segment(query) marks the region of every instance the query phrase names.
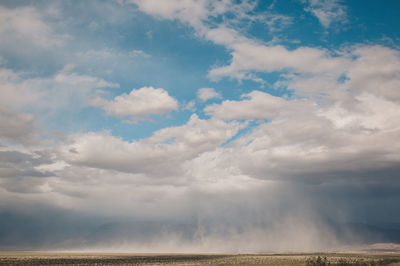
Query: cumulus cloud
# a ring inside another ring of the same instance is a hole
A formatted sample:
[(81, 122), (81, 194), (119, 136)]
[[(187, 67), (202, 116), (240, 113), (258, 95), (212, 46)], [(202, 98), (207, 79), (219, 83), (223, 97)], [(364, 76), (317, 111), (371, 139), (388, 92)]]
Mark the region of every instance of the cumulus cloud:
[(352, 51), (352, 55), (356, 58), (347, 72), (348, 79), (345, 85), (351, 88), (357, 93), (367, 92), (393, 100), (400, 101), (400, 93), (398, 89), (400, 85), (400, 52), (397, 50), (382, 46), (375, 45), (377, 46), (356, 46)]
[(216, 98), (220, 98), (222, 97), (220, 93), (216, 92), (213, 88), (199, 88), (197, 92), (197, 98), (198, 98), (204, 102), (209, 100), (212, 99)]
[(72, 136), (71, 143), (62, 147), (61, 152), (64, 159), (69, 162), (86, 165), (92, 167), (103, 168), (135, 173), (142, 173), (155, 176), (166, 176), (174, 174), (178, 177), (182, 174), (184, 162), (192, 159), (204, 152), (213, 150), (219, 145), (234, 136), (240, 127), (238, 122), (227, 123), (217, 119), (205, 120), (199, 119), (196, 115), (192, 115), (187, 124), (179, 127), (175, 127), (165, 128), (155, 132), (150, 138), (135, 142), (126, 142), (110, 135), (98, 133), (91, 133)]
[(232, 101), (228, 100), (224, 101), (220, 104), (215, 104), (207, 106), (204, 110), (208, 115), (222, 119), (230, 120), (237, 119), (271, 119), (277, 116), (281, 108), (284, 106), (285, 102), (282, 98), (273, 96), (267, 93), (259, 91), (253, 91), (249, 93), (242, 95), (243, 100), (239, 101)]
[[(226, 154), (226, 159), (239, 167), (244, 174), (266, 179), (290, 179), (307, 182), (337, 182), (343, 178), (355, 178), (374, 179), (373, 175), (365, 174), (374, 172), (389, 179), (393, 178), (393, 169), (397, 168), (399, 161), (396, 151), (399, 147), (395, 143), (395, 135), (399, 128), (396, 118), (399, 114), (394, 107), (398, 105), (370, 95), (357, 96), (358, 105), (353, 107), (358, 111), (339, 108), (337, 105), (325, 108), (316, 107), (312, 102), (302, 101), (290, 101), (280, 113), (270, 123), (263, 123), (253, 129), (252, 132), (241, 138), (236, 139), (232, 144), (236, 150), (230, 155)], [(383, 109), (393, 110), (387, 112)]]
[(177, 100), (170, 96), (167, 91), (161, 88), (143, 87), (137, 90), (133, 89), (129, 94), (123, 94), (115, 97), (114, 100), (110, 101), (98, 98), (91, 101), (92, 105), (101, 107), (110, 115), (121, 117), (129, 117), (131, 122), (135, 122), (138, 120), (145, 119), (153, 115), (160, 115), (178, 109), (178, 104)]
[(294, 91), (296, 95), (312, 99), (317, 102), (325, 104), (339, 102), (349, 108), (354, 104), (354, 98), (366, 93), (381, 97), (391, 101), (399, 101), (399, 96), (396, 89), (400, 81), (399, 74), (400, 55), (398, 50), (387, 47), (376, 45), (371, 46), (359, 45), (355, 45), (344, 50), (342, 58), (347, 61), (342, 69), (342, 73), (326, 72), (318, 74), (311, 73), (286, 75), (286, 80), (279, 81), (274, 85)]

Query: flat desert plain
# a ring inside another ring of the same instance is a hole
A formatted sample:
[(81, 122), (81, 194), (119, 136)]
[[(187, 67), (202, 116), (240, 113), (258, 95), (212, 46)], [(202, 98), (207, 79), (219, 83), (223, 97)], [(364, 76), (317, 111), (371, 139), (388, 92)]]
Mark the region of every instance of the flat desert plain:
[(271, 254), (141, 254), (119, 253), (69, 253), (47, 252), (0, 252), (0, 265), (400, 265), (400, 253), (293, 253)]

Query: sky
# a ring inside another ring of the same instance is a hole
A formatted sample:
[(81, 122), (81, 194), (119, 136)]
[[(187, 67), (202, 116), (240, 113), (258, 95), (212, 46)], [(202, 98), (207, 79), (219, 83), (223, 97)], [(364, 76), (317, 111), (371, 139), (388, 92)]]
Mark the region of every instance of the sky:
[(201, 0), (29, 1), (1, 0), (0, 5), (0, 250), (87, 250), (141, 252), (237, 252), (337, 250), (344, 247), (387, 242), (400, 243), (400, 14), (400, 2), (393, 0), (297, 0), (271, 1)]

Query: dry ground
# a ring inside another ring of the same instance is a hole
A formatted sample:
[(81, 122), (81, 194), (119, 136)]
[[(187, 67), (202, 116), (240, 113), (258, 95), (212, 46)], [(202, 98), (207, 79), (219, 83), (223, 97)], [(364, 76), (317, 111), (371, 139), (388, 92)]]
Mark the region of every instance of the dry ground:
[(0, 252), (0, 265), (400, 265), (400, 253), (328, 253), (324, 254), (318, 253), (306, 253), (264, 254), (130, 254), (126, 253), (120, 254), (112, 253), (65, 253), (43, 252)]

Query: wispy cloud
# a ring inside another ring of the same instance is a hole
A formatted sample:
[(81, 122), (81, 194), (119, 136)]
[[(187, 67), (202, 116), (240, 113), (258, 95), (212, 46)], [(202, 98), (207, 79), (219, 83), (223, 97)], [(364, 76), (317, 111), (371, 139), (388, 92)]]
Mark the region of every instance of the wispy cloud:
[(330, 28), (332, 24), (337, 23), (343, 24), (347, 22), (347, 9), (342, 0), (308, 0), (307, 3), (308, 7), (305, 8), (306, 11), (309, 12), (315, 16), (324, 28)]
[(197, 92), (197, 98), (198, 98), (202, 101), (207, 101), (211, 99), (218, 98), (222, 98), (221, 94), (217, 92), (212, 88), (199, 88)]

